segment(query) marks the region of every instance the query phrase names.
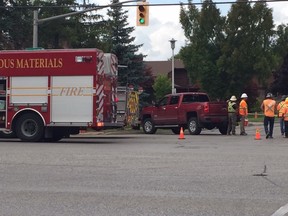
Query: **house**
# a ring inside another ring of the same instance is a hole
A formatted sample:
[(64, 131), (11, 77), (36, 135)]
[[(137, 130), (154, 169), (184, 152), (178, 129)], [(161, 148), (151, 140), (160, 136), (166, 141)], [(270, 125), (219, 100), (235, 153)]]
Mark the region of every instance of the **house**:
[[(180, 92), (197, 91), (200, 89), (197, 85), (193, 85), (189, 78), (187, 71), (184, 67), (182, 60), (176, 59), (174, 61), (174, 87), (176, 88), (176, 92)], [(151, 68), (152, 73), (154, 80), (157, 76), (161, 75), (165, 75), (169, 77), (171, 80), (172, 74), (172, 62), (170, 61), (145, 61), (144, 63), (147, 68)]]

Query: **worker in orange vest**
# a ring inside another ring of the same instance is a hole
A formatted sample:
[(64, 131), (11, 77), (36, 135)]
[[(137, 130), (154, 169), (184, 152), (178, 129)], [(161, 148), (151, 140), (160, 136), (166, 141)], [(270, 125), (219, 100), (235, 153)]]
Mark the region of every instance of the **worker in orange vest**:
[(281, 98), (281, 100), (278, 104), (277, 106), (278, 116), (280, 124), (280, 129), (282, 137), (283, 136), (286, 136), (284, 135), (285, 131), (285, 126), (283, 116), (283, 114), (285, 106), (285, 101), (286, 97), (284, 94)]
[(248, 106), (246, 100), (247, 102), (248, 97), (246, 93), (244, 93), (241, 95), (241, 99), (242, 99), (239, 105), (240, 124), (240, 135), (247, 135), (247, 133), (245, 131), (245, 119), (247, 118), (248, 114)]
[[(264, 113), (264, 128), (266, 135), (266, 139), (271, 138), (273, 138), (273, 131), (275, 118), (276, 106), (276, 102), (273, 98), (273, 97), (272, 93), (267, 93), (266, 98), (263, 102), (262, 101), (261, 108)], [(269, 125), (269, 129), (268, 127)]]
[(282, 115), (284, 121), (285, 127), (285, 138), (288, 138), (288, 96), (285, 100), (285, 104), (283, 114), (282, 113), (283, 117)]

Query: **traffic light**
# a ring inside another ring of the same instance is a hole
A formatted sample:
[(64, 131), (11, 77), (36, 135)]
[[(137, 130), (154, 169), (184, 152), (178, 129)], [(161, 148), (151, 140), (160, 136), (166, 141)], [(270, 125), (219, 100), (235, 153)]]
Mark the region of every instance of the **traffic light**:
[(140, 2), (142, 3), (138, 3), (137, 7), (136, 24), (138, 26), (148, 26), (149, 24), (149, 6), (148, 2)]

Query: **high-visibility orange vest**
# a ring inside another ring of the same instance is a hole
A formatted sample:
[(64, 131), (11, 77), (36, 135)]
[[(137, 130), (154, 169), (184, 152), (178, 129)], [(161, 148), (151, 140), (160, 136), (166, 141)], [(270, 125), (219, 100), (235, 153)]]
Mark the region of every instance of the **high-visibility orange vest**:
[(268, 98), (269, 99), (265, 99), (263, 102), (264, 108), (264, 115), (268, 117), (274, 117), (275, 113), (275, 111), (276, 101), (272, 99)]
[(242, 99), (239, 105), (239, 114), (243, 116), (246, 116), (248, 113), (248, 106), (245, 100), (243, 99)]
[(278, 116), (281, 117), (282, 117), (284, 110), (285, 106), (285, 102), (283, 101), (281, 101), (277, 106)]
[(285, 104), (284, 107), (283, 113), (284, 121), (288, 121), (288, 104)]

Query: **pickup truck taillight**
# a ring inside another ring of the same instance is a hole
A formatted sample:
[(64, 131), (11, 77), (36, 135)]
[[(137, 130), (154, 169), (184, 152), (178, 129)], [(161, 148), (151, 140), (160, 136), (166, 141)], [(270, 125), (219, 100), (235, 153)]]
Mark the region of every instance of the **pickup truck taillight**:
[(210, 105), (206, 104), (204, 106), (204, 111), (205, 113), (209, 113), (209, 106)]

